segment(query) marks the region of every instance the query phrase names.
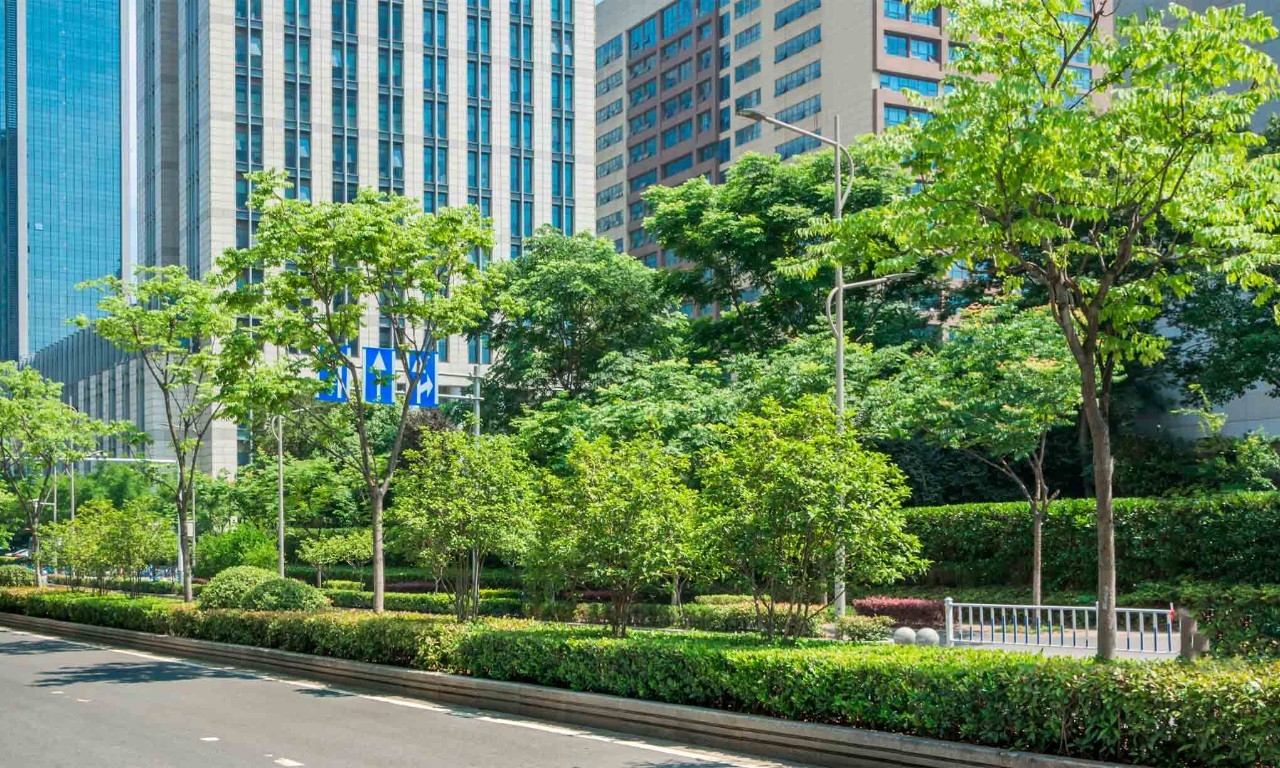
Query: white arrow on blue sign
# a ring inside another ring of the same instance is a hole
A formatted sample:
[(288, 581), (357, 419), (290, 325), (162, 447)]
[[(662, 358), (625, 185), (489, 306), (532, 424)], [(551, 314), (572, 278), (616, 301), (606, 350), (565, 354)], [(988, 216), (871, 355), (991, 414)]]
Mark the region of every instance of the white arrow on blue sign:
[[(319, 381), (326, 382), (332, 381), (332, 386), (316, 395), (316, 400), (321, 402), (344, 403), (348, 401), (349, 393), (349, 369), (344, 365), (339, 367), (337, 371), (328, 371), (322, 370), (318, 372)], [(348, 345), (341, 348), (343, 354), (349, 356), (352, 350)]]
[(364, 402), (369, 404), (394, 405), (394, 350), (387, 348), (366, 347), (364, 351), (365, 373)]
[(410, 406), (421, 408), (438, 408), (437, 369), (437, 354), (434, 350), (428, 353), (412, 352), (409, 356), (409, 380), (411, 385), (416, 380), (416, 386), (411, 386), (409, 394)]

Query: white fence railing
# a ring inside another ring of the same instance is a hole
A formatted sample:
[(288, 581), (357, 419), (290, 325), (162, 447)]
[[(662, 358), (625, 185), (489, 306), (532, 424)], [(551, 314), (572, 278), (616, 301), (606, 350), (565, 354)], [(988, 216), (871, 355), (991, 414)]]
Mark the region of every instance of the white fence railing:
[[(1084, 649), (1097, 649), (1098, 606), (1042, 606), (960, 603), (948, 598), (945, 602), (945, 645), (986, 645), (1056, 647)], [(1181, 620), (1172, 609), (1137, 609), (1119, 608), (1117, 612), (1117, 649), (1126, 652), (1177, 655), (1181, 647)]]

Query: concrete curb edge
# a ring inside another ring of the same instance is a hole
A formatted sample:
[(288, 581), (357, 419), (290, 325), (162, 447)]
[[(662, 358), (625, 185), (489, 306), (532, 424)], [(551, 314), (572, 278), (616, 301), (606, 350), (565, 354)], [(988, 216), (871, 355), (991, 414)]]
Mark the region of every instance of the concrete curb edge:
[(247, 646), (242, 646), (0, 613), (0, 626), (164, 654), (228, 664), (455, 705), (501, 712), (565, 724), (597, 728), (763, 757), (837, 768), (948, 768), (960, 766), (979, 768), (1096, 768), (1111, 764), (835, 726), (800, 722), (732, 712), (423, 671)]

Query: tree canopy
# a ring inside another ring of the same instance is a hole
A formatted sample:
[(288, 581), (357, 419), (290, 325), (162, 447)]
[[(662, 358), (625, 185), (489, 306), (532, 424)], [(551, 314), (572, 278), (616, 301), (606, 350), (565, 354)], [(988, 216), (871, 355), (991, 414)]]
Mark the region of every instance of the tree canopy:
[(1099, 538), (1100, 657), (1114, 654), (1115, 591), (1109, 410), (1116, 373), (1128, 362), (1150, 363), (1162, 355), (1167, 343), (1152, 327), (1166, 297), (1186, 295), (1198, 273), (1215, 273), (1264, 297), (1275, 290), (1266, 268), (1280, 261), (1273, 232), (1280, 210), (1280, 158), (1253, 153), (1265, 140), (1247, 129), (1257, 109), (1276, 96), (1276, 63), (1254, 46), (1276, 36), (1269, 19), (1238, 6), (1196, 13), (1178, 6), (1145, 18), (1117, 18), (1114, 36), (1105, 31), (1116, 10), (1115, 0), (1097, 0), (1084, 14), (1075, 0), (962, 0), (948, 5), (952, 38), (969, 40), (946, 84), (953, 90), (931, 104), (932, 118), (911, 128), (910, 168), (922, 181), (919, 192), (866, 216), (854, 216), (845, 226), (839, 256), (870, 254), (878, 270), (895, 273), (918, 265), (922, 256), (940, 271), (957, 262), (1002, 278), (1009, 289), (1029, 280), (1041, 286), (1081, 374), (1081, 397), (1092, 441)]

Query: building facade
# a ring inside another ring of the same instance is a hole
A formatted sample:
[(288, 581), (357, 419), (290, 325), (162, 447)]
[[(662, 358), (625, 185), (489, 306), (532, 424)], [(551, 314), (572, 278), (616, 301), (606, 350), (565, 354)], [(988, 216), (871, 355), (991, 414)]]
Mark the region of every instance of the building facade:
[[(256, 220), (247, 207), (249, 172), (275, 168), (286, 170), (300, 199), (346, 201), (365, 187), (422, 199), (425, 210), (473, 204), (494, 221), (494, 251), (474, 256), (481, 263), (519, 256), (525, 238), (547, 223), (569, 232), (591, 228), (595, 219), (592, 131), (576, 117), (593, 106), (595, 29), (593, 0), (166, 0), (137, 0), (137, 209), (140, 264), (180, 264), (197, 276), (207, 273), (223, 250), (251, 244)], [(89, 340), (75, 338), (37, 363), (68, 385), (72, 399), (95, 416), (115, 410), (159, 438), (162, 433), (159, 403), (132, 361), (118, 360)], [(440, 342), (440, 380), (445, 393), (466, 387), (474, 366), (491, 362), (487, 339), (459, 337)], [(231, 471), (250, 457), (245, 435), (230, 423), (214, 425), (205, 471)], [(390, 346), (389, 331), (371, 309), (362, 346)], [(158, 438), (156, 456), (165, 455)]]
[[(938, 96), (947, 63), (963, 48), (948, 41), (945, 10), (916, 11), (904, 0), (652, 0), (602, 0), (597, 9), (598, 46), (596, 52), (597, 232), (653, 267), (678, 266), (678, 254), (662, 253), (643, 228), (644, 208), (638, 196), (653, 183), (672, 185), (699, 174), (716, 181), (733, 161), (746, 152), (778, 154), (784, 159), (819, 149), (820, 142), (737, 116), (739, 109), (754, 109), (825, 136), (832, 136), (837, 114), (841, 119), (841, 139), (849, 144), (855, 137), (923, 117), (927, 111), (907, 94)], [(1093, 77), (1087, 60), (1075, 67), (1081, 80)]]
[(129, 0), (2, 0), (0, 110), (0, 292), (0, 359), (21, 360), (75, 333), (67, 319), (95, 312), (96, 296), (74, 288), (83, 281), (127, 273), (132, 258), (133, 230), (126, 202), (132, 188), (132, 8)]

